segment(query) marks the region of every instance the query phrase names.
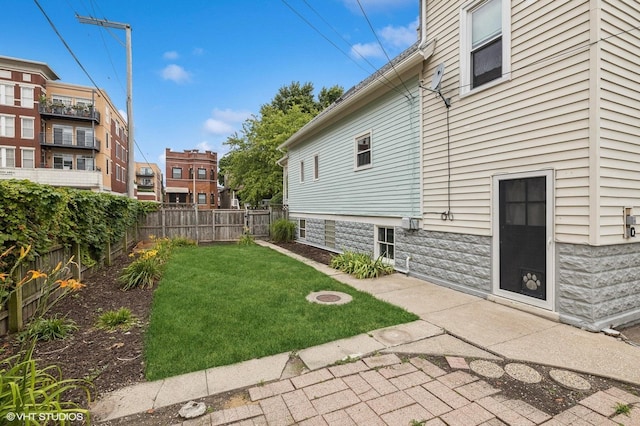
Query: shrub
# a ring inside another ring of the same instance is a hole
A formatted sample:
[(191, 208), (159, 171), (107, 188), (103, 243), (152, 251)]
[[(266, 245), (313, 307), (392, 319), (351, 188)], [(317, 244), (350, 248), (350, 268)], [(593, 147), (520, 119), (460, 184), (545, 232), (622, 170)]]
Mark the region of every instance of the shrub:
[(197, 245), (196, 241), (192, 239), (184, 237), (176, 237), (172, 239), (171, 238), (170, 243), (171, 247), (178, 247), (193, 246)]
[(238, 241), (237, 244), (242, 245), (255, 245), (255, 238), (250, 232), (249, 228), (245, 227), (242, 235)]
[(295, 237), (295, 223), (286, 219), (279, 219), (272, 224), (270, 229), (271, 233), (271, 237), (274, 242), (290, 242), (294, 241)]
[(150, 250), (143, 253), (139, 258), (135, 260), (124, 269), (119, 279), (124, 290), (129, 290), (135, 288), (152, 288), (156, 281), (161, 277), (162, 271), (162, 263), (157, 255), (158, 250)]
[(98, 321), (96, 327), (98, 328), (112, 331), (116, 329), (127, 330), (131, 328), (136, 323), (136, 319), (132, 314), (130, 309), (123, 307), (115, 311), (109, 311), (105, 312), (98, 317)]
[(392, 273), (394, 268), (390, 265), (385, 263), (381, 256), (374, 260), (366, 253), (360, 253), (349, 251), (347, 251), (342, 254), (333, 256), (329, 265), (333, 268), (352, 275), (359, 279), (372, 278)]
[(30, 322), (27, 328), (19, 335), (19, 340), (24, 341), (33, 338), (37, 340), (46, 341), (60, 339), (65, 339), (69, 334), (78, 329), (78, 328), (74, 321), (63, 317), (58, 317), (57, 315), (51, 318), (45, 318), (39, 317)]

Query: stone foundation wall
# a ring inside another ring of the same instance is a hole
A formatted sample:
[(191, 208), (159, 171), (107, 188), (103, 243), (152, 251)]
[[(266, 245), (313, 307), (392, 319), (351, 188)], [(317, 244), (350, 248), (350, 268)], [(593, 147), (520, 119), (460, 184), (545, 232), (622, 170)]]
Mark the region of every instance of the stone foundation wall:
[(628, 244), (612, 246), (592, 246), (558, 243), (556, 247), (557, 259), (557, 275), (556, 279), (557, 309), (564, 321), (595, 331), (640, 320), (640, 244)]
[(341, 251), (351, 251), (368, 253), (373, 256), (374, 250), (374, 225), (366, 223), (339, 221), (335, 221), (335, 248)]
[[(396, 254), (395, 258), (396, 268), (417, 276), (430, 280), (436, 283), (458, 288), (468, 288), (473, 293), (487, 294), (491, 292), (491, 237), (427, 231), (422, 230), (412, 231), (396, 228)], [(408, 269), (406, 259), (409, 258)]]

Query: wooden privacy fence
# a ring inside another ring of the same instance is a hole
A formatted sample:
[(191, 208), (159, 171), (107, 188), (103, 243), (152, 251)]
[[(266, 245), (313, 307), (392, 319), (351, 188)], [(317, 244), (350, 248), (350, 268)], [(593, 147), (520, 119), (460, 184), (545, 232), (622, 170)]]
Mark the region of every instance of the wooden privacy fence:
[[(4, 335), (11, 331), (17, 331), (22, 329), (27, 320), (35, 314), (42, 294), (43, 279), (37, 279), (22, 286), (13, 293), (5, 306), (0, 306), (0, 336)], [(38, 270), (47, 274), (61, 262), (64, 266), (73, 255), (73, 264), (68, 278), (72, 277), (82, 281), (83, 276), (89, 276), (103, 266), (101, 261), (90, 267), (82, 264), (80, 250), (76, 244), (71, 247), (56, 246), (47, 253), (39, 256), (33, 261), (20, 265), (17, 272), (17, 276), (22, 277), (26, 275), (29, 270)], [(115, 244), (108, 244), (105, 250), (104, 264), (110, 264), (112, 259), (119, 256), (127, 251), (136, 243), (138, 238), (135, 226), (128, 230), (122, 240)], [(82, 291), (92, 291), (87, 288)], [(51, 296), (55, 298), (56, 294)]]
[(230, 241), (236, 241), (241, 237), (246, 228), (251, 235), (260, 238), (269, 236), (270, 224), (275, 220), (286, 217), (286, 212), (280, 209), (248, 210), (223, 210), (219, 209), (205, 210), (196, 210), (192, 208), (173, 208), (167, 209), (163, 208), (155, 212), (148, 213), (138, 226), (139, 235), (140, 239), (148, 239), (152, 236), (160, 238), (171, 238), (180, 237), (189, 238), (199, 242)]

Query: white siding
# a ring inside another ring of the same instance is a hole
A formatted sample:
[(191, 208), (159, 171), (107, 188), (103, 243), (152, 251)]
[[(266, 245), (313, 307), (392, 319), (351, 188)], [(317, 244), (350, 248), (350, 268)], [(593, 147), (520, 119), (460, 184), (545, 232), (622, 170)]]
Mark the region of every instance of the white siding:
[(447, 189), (447, 140), (446, 109), (442, 101), (424, 91), (423, 157), (425, 230), (491, 235), (491, 176), (500, 173), (513, 173), (553, 168), (556, 172), (556, 240), (568, 242), (587, 242), (589, 234), (589, 59), (589, 4), (589, 0), (517, 2), (511, 13), (511, 80), (465, 96), (459, 97), (459, 12), (463, 2), (429, 1), (427, 26), (430, 38), (437, 38), (436, 49), (422, 77), (429, 80), (439, 62), (447, 64), (442, 89), (446, 97), (452, 97), (450, 112), (450, 138), (451, 208), (455, 221), (442, 221), (437, 213), (448, 210)]
[(600, 231), (600, 241), (604, 244), (622, 243), (622, 207), (627, 206), (634, 207), (634, 215), (640, 215), (640, 31), (636, 29), (640, 24), (640, 2), (631, 0), (603, 0), (601, 15), (601, 35), (600, 49), (601, 72), (600, 76), (601, 98), (600, 106), (601, 116), (600, 150), (601, 154)]
[[(312, 138), (289, 149), (289, 180), (288, 184), (289, 208), (292, 213), (310, 213), (364, 216), (383, 216), (387, 217), (420, 216), (419, 135), (420, 130), (418, 81), (416, 76), (409, 80), (405, 79), (406, 86), (412, 90), (413, 100), (409, 101), (402, 86), (353, 113), (345, 116), (332, 126)], [(372, 168), (354, 171), (355, 137), (371, 130), (372, 158)], [(313, 158), (318, 154), (319, 166), (319, 179), (313, 180)], [(303, 184), (298, 180), (300, 160), (305, 162), (305, 178)]]

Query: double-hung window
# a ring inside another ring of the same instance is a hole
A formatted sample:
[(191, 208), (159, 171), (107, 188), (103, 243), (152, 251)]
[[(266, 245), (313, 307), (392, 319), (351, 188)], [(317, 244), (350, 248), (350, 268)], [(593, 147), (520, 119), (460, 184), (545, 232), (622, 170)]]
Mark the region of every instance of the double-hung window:
[(30, 108), (31, 110), (34, 106), (34, 89), (31, 87), (20, 87), (21, 101), (21, 106), (25, 108)]
[(173, 167), (172, 170), (172, 178), (175, 179), (182, 179), (182, 168), (178, 167)]
[(2, 105), (15, 106), (14, 95), (14, 84), (0, 84), (0, 104)]
[(35, 166), (35, 151), (34, 149), (26, 148), (22, 148), (21, 150), (22, 164), (22, 168), (34, 168)]
[(0, 168), (11, 168), (15, 167), (15, 148), (11, 147), (0, 147)]
[(0, 137), (7, 137), (11, 138), (15, 137), (15, 116), (9, 115), (0, 115)]
[(371, 132), (361, 135), (355, 138), (355, 151), (356, 149), (355, 168), (356, 170), (370, 167), (372, 162), (372, 155)]
[(510, 69), (510, 2), (505, 0), (475, 0), (465, 4), (461, 10), (461, 74), (461, 94), (466, 93), (493, 81), (498, 81), (508, 76)]
[(394, 227), (383, 227), (381, 226), (377, 228), (377, 240), (376, 255), (381, 257), (389, 262), (393, 262), (395, 257), (395, 250)]
[(21, 117), (21, 135), (22, 139), (34, 139), (35, 137), (34, 131), (35, 123), (35, 119), (30, 117)]

